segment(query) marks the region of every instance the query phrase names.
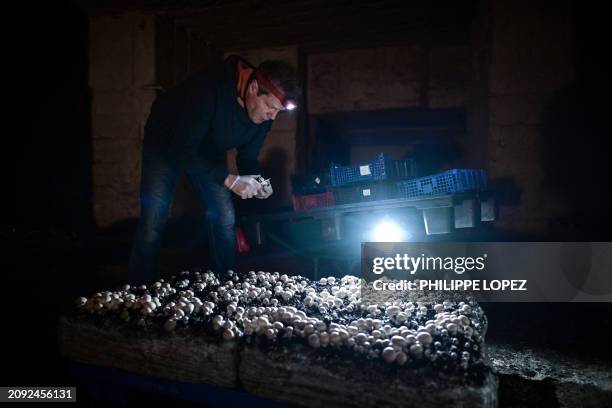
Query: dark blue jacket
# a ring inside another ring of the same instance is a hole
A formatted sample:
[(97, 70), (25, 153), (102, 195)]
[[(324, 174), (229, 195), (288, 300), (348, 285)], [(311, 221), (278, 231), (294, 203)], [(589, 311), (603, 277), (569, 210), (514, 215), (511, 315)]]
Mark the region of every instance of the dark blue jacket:
[(149, 153), (177, 167), (206, 177), (215, 182), (222, 184), (228, 173), (225, 158), (225, 151), (237, 147), (236, 163), (240, 174), (261, 174), (258, 158), (259, 152), (272, 123), (267, 121), (257, 125), (251, 121), (245, 109), (238, 104), (237, 99), (238, 94), (236, 82), (236, 60), (230, 57), (221, 64), (216, 64), (208, 69), (197, 73), (175, 87), (159, 95), (153, 105), (145, 127), (144, 146), (145, 154)]

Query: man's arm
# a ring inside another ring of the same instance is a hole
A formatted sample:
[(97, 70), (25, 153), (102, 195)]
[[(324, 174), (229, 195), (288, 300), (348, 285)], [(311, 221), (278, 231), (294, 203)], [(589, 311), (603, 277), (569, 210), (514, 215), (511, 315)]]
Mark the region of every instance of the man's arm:
[[(249, 143), (238, 148), (236, 159), (236, 163), (240, 174), (261, 175), (261, 168), (258, 159), (259, 153), (264, 142), (266, 136), (272, 124), (268, 124), (262, 130), (257, 137), (253, 138)], [(272, 185), (267, 179), (265, 185), (260, 185), (260, 190), (253, 196), (260, 199), (267, 199), (273, 192)]]
[(219, 184), (223, 184), (227, 174), (227, 169), (224, 157), (218, 162), (210, 163), (203, 160), (199, 153), (199, 149), (211, 129), (216, 110), (216, 87), (210, 80), (203, 80), (192, 83), (185, 99), (174, 136), (170, 144), (170, 155), (176, 160), (178, 164), (186, 166), (192, 172), (206, 175)]

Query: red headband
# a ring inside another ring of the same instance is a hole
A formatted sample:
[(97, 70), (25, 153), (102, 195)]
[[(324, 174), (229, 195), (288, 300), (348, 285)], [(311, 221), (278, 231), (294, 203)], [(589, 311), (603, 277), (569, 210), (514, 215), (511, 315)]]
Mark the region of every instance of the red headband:
[(288, 97), (269, 81), (262, 73), (255, 69), (255, 77), (260, 84), (270, 91), (273, 95), (277, 97), (285, 109), (289, 110), (296, 109), (297, 105), (296, 101)]

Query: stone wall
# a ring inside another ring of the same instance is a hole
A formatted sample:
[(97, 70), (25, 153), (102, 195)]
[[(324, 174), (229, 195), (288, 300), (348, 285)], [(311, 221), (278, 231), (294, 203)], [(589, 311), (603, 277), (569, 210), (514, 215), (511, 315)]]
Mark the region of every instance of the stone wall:
[(435, 108), (464, 106), (466, 102), (470, 72), (470, 48), (466, 46), (444, 47), (432, 47), (418, 44), (409, 46), (374, 48), (315, 54), (308, 55), (308, 112), (312, 115), (328, 113), (419, 107)]
[(141, 167), (140, 155), (143, 135), (143, 127), (156, 94), (155, 85), (155, 19), (151, 16), (123, 14), (119, 15), (91, 17), (90, 21), (89, 82), (92, 92), (93, 186), (94, 217), (98, 227), (108, 227), (115, 222), (139, 216), (138, 189)]
[(508, 195), (507, 203), (502, 200), (498, 225), (510, 231), (531, 234), (545, 234), (551, 220), (564, 211), (563, 202), (544, 184), (545, 172), (541, 162), (541, 148), (552, 147), (541, 143), (543, 109), (557, 91), (573, 80), (572, 31), (571, 9), (567, 2), (542, 2), (537, 4), (527, 1), (490, 1), (487, 13), (490, 19), (490, 58), (488, 67), (487, 90), (488, 119), (487, 130), (487, 169), (490, 180), (499, 181), (500, 193)]
[[(94, 215), (97, 226), (104, 228), (139, 216), (139, 190), (141, 170), (141, 157), (144, 125), (148, 117), (152, 103), (160, 91), (172, 87), (196, 70), (206, 67), (211, 61), (219, 60), (223, 57), (213, 49), (169, 20), (158, 16), (139, 14), (122, 14), (90, 17), (90, 38), (89, 71), (92, 100)], [(170, 213), (171, 218), (198, 211), (198, 203), (194, 202), (191, 188), (183, 178), (178, 184)]]

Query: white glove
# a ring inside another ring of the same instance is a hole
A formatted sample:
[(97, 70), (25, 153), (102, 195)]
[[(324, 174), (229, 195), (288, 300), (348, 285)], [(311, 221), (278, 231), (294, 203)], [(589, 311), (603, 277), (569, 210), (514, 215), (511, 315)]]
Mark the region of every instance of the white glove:
[(256, 198), (261, 199), (266, 199), (272, 195), (273, 191), (270, 179), (263, 179), (263, 177), (261, 177), (256, 181), (259, 181), (262, 187), (262, 188), (261, 192), (255, 195)]
[(263, 188), (257, 180), (258, 175), (244, 175), (242, 176), (237, 176), (233, 182), (228, 188), (243, 199), (251, 198), (259, 194), (263, 193)]

